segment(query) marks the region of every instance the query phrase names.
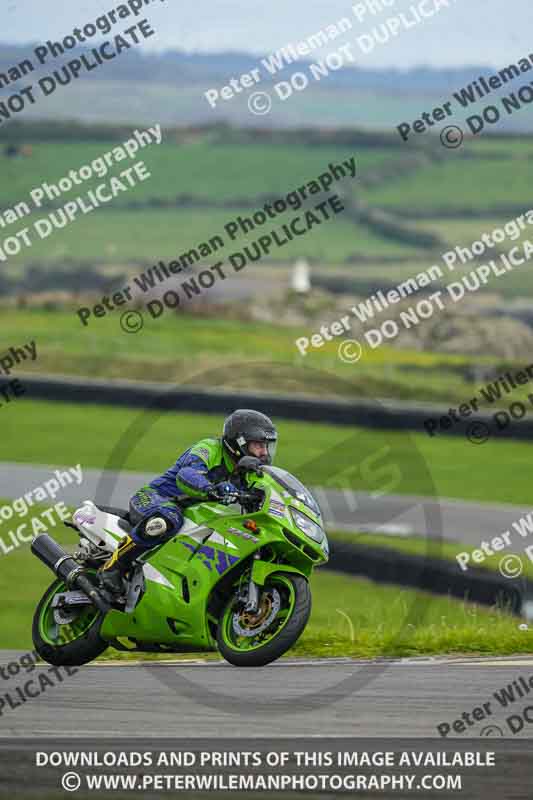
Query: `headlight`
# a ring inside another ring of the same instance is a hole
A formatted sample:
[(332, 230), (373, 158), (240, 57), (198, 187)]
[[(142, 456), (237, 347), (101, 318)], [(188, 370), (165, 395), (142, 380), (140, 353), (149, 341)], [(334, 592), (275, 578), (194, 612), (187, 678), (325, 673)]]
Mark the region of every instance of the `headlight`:
[(303, 513), (291, 507), (290, 512), (295, 525), (303, 532), (312, 539), (318, 543), (321, 543), (325, 535), (323, 529)]

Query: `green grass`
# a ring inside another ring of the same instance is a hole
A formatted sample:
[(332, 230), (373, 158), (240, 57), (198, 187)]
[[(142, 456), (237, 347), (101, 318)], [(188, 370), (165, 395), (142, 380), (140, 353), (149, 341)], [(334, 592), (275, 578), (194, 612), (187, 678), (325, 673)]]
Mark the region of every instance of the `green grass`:
[(526, 210), (531, 204), (529, 170), (524, 168), (520, 161), (464, 160), (459, 156), (455, 159), (449, 159), (408, 176), (394, 180), (365, 192), (366, 199), (373, 204), (389, 208), (411, 209), (414, 213), (416, 209), (462, 209), (467, 208), (488, 209), (504, 205), (521, 206)]
[(357, 657), (402, 656), (451, 653), (507, 654), (521, 652), (529, 652), (533, 638), (531, 632), (518, 630), (518, 620), (500, 611), (479, 608), (470, 604), (451, 599), (396, 587), (380, 585), (364, 579), (355, 579), (334, 573), (318, 572), (311, 581), (315, 609), (305, 633), (290, 655), (325, 656), (341, 655)]
[[(529, 443), (489, 440), (485, 445), (474, 445), (465, 439), (452, 437), (429, 437), (425, 434), (372, 430), (362, 428), (277, 420), (280, 440), (276, 461), (310, 485), (338, 488), (344, 486), (360, 491), (462, 498), (475, 501), (528, 504), (531, 498), (530, 449)], [(195, 440), (219, 433), (227, 408), (218, 415), (161, 413), (92, 405), (55, 404), (23, 398), (1, 409), (5, 423), (2, 440), (2, 460), (30, 463), (53, 464), (81, 463), (83, 468), (102, 467), (161, 473)]]
[[(288, 656), (351, 656), (358, 657), (411, 655), (427, 653), (461, 652), (501, 654), (528, 651), (531, 647), (531, 634), (517, 630), (517, 620), (501, 612), (484, 609), (453, 600), (389, 586), (381, 586), (364, 580), (319, 570), (312, 575), (313, 611), (306, 631)], [(29, 550), (29, 545), (24, 545), (0, 559), (0, 595), (3, 599), (0, 614), (0, 649), (32, 649), (31, 622), (36, 604), (54, 577)], [(70, 550), (77, 539), (68, 529), (52, 528), (51, 535)], [(144, 654), (124, 654), (109, 648), (103, 659), (153, 658)], [(0, 536), (6, 537), (7, 522), (0, 525)], [(188, 652), (183, 658), (195, 657)]]

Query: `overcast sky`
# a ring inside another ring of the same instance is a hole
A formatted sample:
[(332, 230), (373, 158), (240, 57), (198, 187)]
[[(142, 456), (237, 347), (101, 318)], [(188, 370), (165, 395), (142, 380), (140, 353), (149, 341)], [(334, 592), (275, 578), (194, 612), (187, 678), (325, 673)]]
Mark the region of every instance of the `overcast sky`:
[[(236, 50), (260, 54), (268, 53), (292, 42), (297, 42), (346, 16), (353, 22), (354, 28), (339, 44), (370, 30), (379, 23), (402, 12), (412, 20), (411, 6), (418, 7), (423, 0), (386, 0), (391, 6), (379, 15), (367, 14), (365, 21), (359, 22), (352, 12), (353, 0), (269, 0), (263, 3), (252, 0), (195, 0), (191, 3), (175, 0), (154, 0), (143, 13), (152, 23), (158, 35), (143, 45), (148, 50), (178, 49), (201, 52)], [(374, 48), (372, 53), (357, 56), (360, 66), (374, 68), (387, 67), (408, 68), (421, 65), (457, 67), (474, 64), (501, 66), (515, 61), (533, 51), (531, 36), (533, 5), (530, 0), (448, 0), (450, 7), (444, 8), (421, 24), (400, 32), (396, 38)], [(73, 29), (92, 21), (99, 15), (119, 6), (120, 0), (4, 0), (0, 38), (4, 42), (22, 43), (31, 41), (63, 38)], [(122, 20), (113, 32), (128, 27), (130, 20)], [(445, 0), (424, 0), (426, 8), (433, 8), (434, 4)], [(358, 0), (364, 4), (371, 0)], [(373, 0), (374, 4), (385, 0)]]

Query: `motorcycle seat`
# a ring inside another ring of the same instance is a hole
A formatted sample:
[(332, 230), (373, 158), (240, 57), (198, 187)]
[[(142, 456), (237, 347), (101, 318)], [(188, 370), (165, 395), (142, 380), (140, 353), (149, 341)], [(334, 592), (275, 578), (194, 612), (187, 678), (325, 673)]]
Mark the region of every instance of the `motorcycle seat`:
[(129, 511), (125, 509), (121, 509), (117, 507), (104, 506), (95, 504), (99, 510), (119, 517), (123, 520), (130, 524), (131, 524), (130, 516), (129, 515)]

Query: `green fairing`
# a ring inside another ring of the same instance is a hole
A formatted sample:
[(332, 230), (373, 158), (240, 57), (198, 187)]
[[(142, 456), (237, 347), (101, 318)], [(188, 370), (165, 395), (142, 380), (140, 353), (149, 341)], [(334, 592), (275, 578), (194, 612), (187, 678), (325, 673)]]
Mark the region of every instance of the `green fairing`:
[[(313, 568), (328, 561), (327, 539), (317, 543), (297, 527), (290, 514), (289, 507), (303, 512), (318, 525), (322, 525), (321, 516), (290, 494), (275, 478), (272, 471), (261, 476), (247, 475), (248, 486), (261, 489), (266, 494), (261, 508), (253, 514), (234, 514), (232, 510), (213, 502), (198, 503), (185, 510), (185, 518), (202, 527), (189, 534), (178, 534), (168, 542), (148, 552), (141, 559), (153, 569), (145, 570), (145, 591), (132, 613), (112, 609), (105, 615), (99, 635), (114, 646), (141, 650), (156, 646), (173, 651), (205, 651), (217, 649), (215, 632), (221, 620), (227, 626), (228, 604), (243, 576), (250, 577), (261, 587), (275, 574), (280, 574), (278, 582), (283, 593), (283, 575), (295, 574), (309, 578)], [(247, 519), (256, 522), (258, 533), (243, 526)], [(254, 560), (253, 554), (259, 550), (265, 555)], [(242, 645), (250, 649), (250, 639)]]

